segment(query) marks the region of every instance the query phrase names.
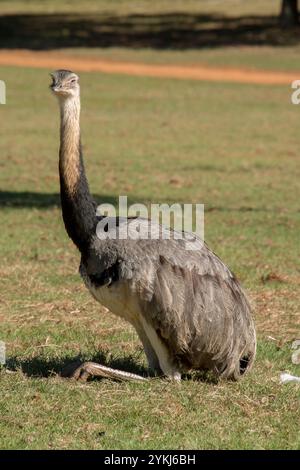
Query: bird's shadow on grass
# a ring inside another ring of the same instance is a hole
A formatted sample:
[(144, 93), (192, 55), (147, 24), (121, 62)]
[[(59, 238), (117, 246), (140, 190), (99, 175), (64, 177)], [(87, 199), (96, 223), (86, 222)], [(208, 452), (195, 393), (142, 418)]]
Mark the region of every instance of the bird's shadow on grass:
[[(111, 368), (136, 374), (141, 376), (150, 378), (163, 379), (163, 377), (158, 377), (137, 361), (137, 357), (132, 355), (119, 357), (112, 357), (110, 353), (105, 351), (100, 351), (96, 354), (91, 356), (81, 354), (73, 356), (46, 358), (42, 356), (37, 356), (30, 358), (25, 358), (14, 356), (7, 360), (6, 367), (11, 371), (16, 371), (21, 370), (23, 374), (30, 378), (47, 378), (55, 376), (59, 376), (67, 378), (71, 372), (72, 372), (84, 362), (94, 362)], [(220, 382), (217, 377), (208, 371), (196, 371), (189, 374), (182, 374), (182, 380), (187, 381), (194, 381), (216, 385)], [(93, 380), (101, 380), (101, 377), (94, 377)]]
[(112, 357), (111, 354), (105, 351), (99, 351), (94, 356), (81, 354), (75, 356), (55, 357), (52, 358), (40, 356), (35, 356), (30, 358), (26, 358), (15, 356), (8, 359), (5, 366), (11, 371), (16, 371), (21, 370), (27, 377), (34, 378), (47, 378), (58, 375), (64, 377), (68, 376), (67, 372), (72, 372), (84, 362), (94, 362), (105, 366), (147, 377), (148, 373), (147, 369), (137, 362), (137, 358), (134, 356)]

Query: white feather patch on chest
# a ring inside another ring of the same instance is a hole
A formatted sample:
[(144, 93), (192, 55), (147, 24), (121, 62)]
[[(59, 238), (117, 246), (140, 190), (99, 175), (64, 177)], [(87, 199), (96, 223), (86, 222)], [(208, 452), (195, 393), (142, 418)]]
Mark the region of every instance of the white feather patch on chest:
[(138, 303), (137, 295), (133, 295), (133, 292), (128, 283), (117, 283), (109, 287), (104, 286), (97, 288), (90, 283), (83, 270), (81, 270), (81, 274), (84, 279), (86, 285), (94, 298), (113, 313), (129, 322), (135, 327), (143, 330), (158, 358), (160, 367), (164, 374), (171, 379), (180, 381), (181, 377), (180, 373), (173, 365), (170, 359), (170, 355), (166, 347), (161, 340), (155, 330), (147, 321), (143, 316)]

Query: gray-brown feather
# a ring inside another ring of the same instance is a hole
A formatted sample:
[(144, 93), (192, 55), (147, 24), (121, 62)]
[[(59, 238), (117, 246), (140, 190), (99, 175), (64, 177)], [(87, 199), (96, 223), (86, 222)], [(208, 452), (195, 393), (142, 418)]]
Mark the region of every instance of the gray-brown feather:
[[(88, 256), (82, 259), (81, 272), (89, 288), (100, 289), (111, 289), (112, 296), (122, 286), (126, 286), (126, 291), (138, 310), (137, 315), (142, 315), (153, 328), (165, 345), (175, 366), (182, 372), (192, 369), (212, 369), (217, 375), (238, 379), (243, 372), (251, 367), (255, 355), (256, 345), (255, 329), (248, 300), (235, 277), (224, 264), (201, 240), (197, 239), (198, 250), (186, 250), (186, 241), (171, 239), (146, 240), (142, 239), (134, 240), (99, 240), (96, 236), (92, 242)], [(148, 221), (139, 220), (141, 232), (148, 227)], [(130, 222), (125, 220), (120, 224), (119, 231), (127, 229)], [(116, 315), (123, 313), (115, 311)]]

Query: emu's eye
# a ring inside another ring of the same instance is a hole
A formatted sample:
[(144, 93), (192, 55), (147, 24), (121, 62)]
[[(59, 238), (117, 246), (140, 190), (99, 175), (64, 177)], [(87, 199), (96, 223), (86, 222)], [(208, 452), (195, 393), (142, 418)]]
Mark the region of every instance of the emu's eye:
[(74, 78), (70, 80), (71, 85), (72, 84), (76, 83), (76, 78)]

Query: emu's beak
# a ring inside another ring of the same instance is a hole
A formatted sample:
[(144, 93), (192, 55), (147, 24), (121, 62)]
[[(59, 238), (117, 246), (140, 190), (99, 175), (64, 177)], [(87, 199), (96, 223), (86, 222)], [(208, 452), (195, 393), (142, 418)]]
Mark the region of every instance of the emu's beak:
[(53, 85), (55, 84), (51, 85), (50, 86), (50, 87), (53, 93), (57, 94), (58, 95), (67, 95), (67, 93), (61, 86)]

